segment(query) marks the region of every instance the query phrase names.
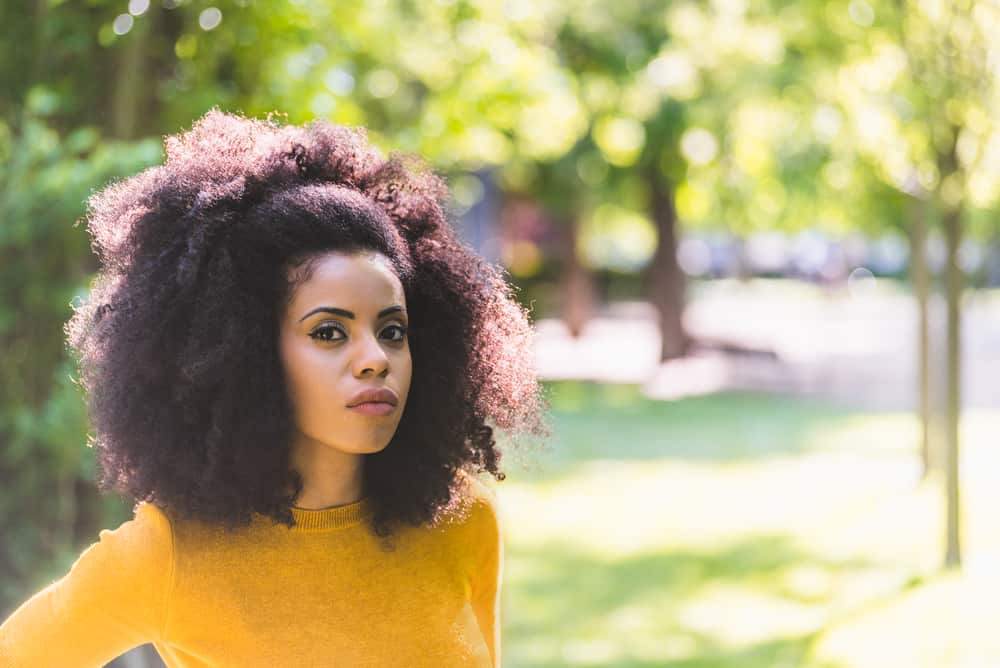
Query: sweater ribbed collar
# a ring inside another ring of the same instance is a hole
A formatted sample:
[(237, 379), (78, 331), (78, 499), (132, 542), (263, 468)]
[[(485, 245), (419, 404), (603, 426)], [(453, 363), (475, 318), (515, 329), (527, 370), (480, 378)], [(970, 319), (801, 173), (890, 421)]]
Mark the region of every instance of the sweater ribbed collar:
[(371, 497), (366, 496), (358, 501), (350, 504), (320, 509), (307, 509), (291, 506), (291, 512), (297, 524), (291, 530), (320, 530), (345, 528), (359, 524), (370, 516), (372, 509)]

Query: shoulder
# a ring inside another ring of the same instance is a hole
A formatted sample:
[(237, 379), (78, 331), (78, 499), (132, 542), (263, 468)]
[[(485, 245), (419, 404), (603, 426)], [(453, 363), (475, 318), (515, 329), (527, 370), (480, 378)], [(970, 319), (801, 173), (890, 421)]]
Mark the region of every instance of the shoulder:
[(166, 547), (172, 547), (174, 529), (173, 524), (168, 513), (157, 505), (149, 502), (137, 502), (133, 508), (133, 518), (120, 526), (119, 531), (128, 526), (127, 535), (144, 538), (156, 544)]
[(73, 565), (71, 570), (85, 572), (92, 571), (114, 573), (108, 577), (122, 578), (123, 582), (140, 574), (172, 576), (174, 557), (174, 540), (171, 522), (165, 512), (154, 504), (139, 502), (133, 508), (133, 518), (126, 520), (116, 527), (99, 530), (97, 540), (84, 550)]
[(458, 476), (465, 502), (471, 507), (478, 509), (480, 513), (487, 512), (497, 513), (497, 491), (492, 483), (488, 483), (480, 478), (460, 470)]
[(457, 475), (460, 482), (462, 483), (464, 490), (470, 497), (495, 499), (496, 493), (492, 483), (488, 484), (481, 478), (464, 471), (459, 471)]
[(138, 569), (149, 567), (162, 568), (168, 571), (172, 565), (174, 546), (174, 534), (171, 520), (166, 512), (158, 506), (148, 502), (137, 502), (133, 508), (133, 518), (122, 523), (115, 529), (104, 529), (99, 532), (99, 544), (116, 557), (116, 560), (124, 566), (131, 565)]
[(463, 481), (464, 504), (465, 510), (463, 514), (465, 529), (478, 541), (484, 541), (489, 544), (496, 541), (502, 536), (502, 511), (498, 499), (496, 489), (491, 485), (471, 475), (462, 473), (461, 477)]
[(157, 534), (161, 537), (170, 537), (173, 531), (172, 522), (168, 513), (157, 505), (149, 502), (142, 501), (135, 504), (133, 508), (134, 518), (129, 521), (137, 523), (138, 530)]
[(468, 551), (472, 546), (494, 541), (501, 531), (501, 510), (494, 487), (461, 470), (457, 475), (457, 486), (453, 490), (451, 500), (430, 526), (434, 533), (442, 533), (446, 536), (464, 551)]
[(80, 553), (64, 580), (58, 587), (58, 594), (70, 608), (75, 604), (82, 610), (90, 607), (114, 605), (123, 609), (134, 610), (140, 607), (148, 611), (148, 623), (158, 628), (174, 575), (173, 541), (170, 521), (161, 509), (148, 504), (137, 504), (133, 509), (134, 517), (113, 528), (99, 531), (97, 540)]

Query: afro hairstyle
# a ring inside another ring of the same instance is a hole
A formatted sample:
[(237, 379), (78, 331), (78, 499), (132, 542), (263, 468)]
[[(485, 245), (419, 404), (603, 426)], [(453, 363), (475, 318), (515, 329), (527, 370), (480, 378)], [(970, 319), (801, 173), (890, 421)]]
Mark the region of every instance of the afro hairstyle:
[(165, 163), (106, 186), (89, 199), (86, 221), (101, 268), (66, 325), (67, 342), (77, 361), (88, 408), (100, 490), (154, 503), (173, 514), (234, 528), (247, 525), (256, 513), (292, 527), (295, 521), (290, 509), (302, 488), (302, 478), (289, 464), (293, 414), (278, 350), (279, 323), (298, 283), (309, 275), (311, 263), (327, 252), (377, 251), (387, 257), (402, 283), (407, 304), (413, 377), (403, 416), (387, 448), (365, 457), (364, 485), (373, 507), (370, 526), (378, 536), (390, 536), (395, 524), (433, 525), (471, 489), (464, 482), (485, 471), (503, 481), (495, 427), (514, 443), (523, 437), (548, 435), (547, 402), (533, 366), (530, 322), (499, 269), (461, 242), (446, 219), (447, 184), (416, 156), (392, 153), (386, 158), (368, 142), (366, 130), (317, 121), (298, 126), (211, 110), (187, 131), (165, 138)]

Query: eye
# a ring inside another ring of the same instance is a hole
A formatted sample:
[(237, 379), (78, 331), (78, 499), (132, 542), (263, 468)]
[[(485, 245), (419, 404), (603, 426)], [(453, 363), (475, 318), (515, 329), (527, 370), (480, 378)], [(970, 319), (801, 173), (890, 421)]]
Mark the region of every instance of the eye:
[(407, 333), (407, 329), (403, 326), (398, 324), (393, 324), (386, 328), (383, 332), (390, 331), (398, 331), (398, 337), (390, 339), (394, 342), (402, 342), (405, 338)]
[[(326, 324), (318, 327), (308, 334), (313, 339), (327, 342), (337, 341), (347, 337), (341, 328), (330, 324)], [(341, 337), (333, 338), (334, 333), (336, 333), (338, 332), (342, 335)]]

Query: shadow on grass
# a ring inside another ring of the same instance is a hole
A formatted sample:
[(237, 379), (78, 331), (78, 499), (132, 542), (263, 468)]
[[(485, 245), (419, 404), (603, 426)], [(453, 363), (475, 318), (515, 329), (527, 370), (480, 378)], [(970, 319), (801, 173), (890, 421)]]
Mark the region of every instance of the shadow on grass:
[(653, 663), (648, 662), (638, 663), (627, 661), (617, 664), (622, 668), (633, 668), (657, 666), (661, 668), (825, 668), (847, 668), (843, 663), (817, 660), (810, 657), (811, 647), (817, 634), (807, 634), (799, 636), (779, 638), (737, 649), (707, 649), (704, 654), (687, 659)]
[[(871, 566), (867, 561), (825, 561), (798, 549), (788, 537), (780, 535), (757, 535), (716, 551), (669, 551), (641, 554), (611, 561), (564, 543), (551, 543), (535, 548), (519, 548), (510, 552), (507, 567), (507, 604), (510, 610), (519, 611), (504, 621), (505, 637), (516, 667), (577, 665), (562, 657), (567, 639), (584, 637), (607, 642), (607, 631), (616, 614), (623, 610), (640, 611), (642, 630), (633, 632), (655, 645), (659, 642), (681, 642), (685, 647), (684, 658), (649, 661), (630, 653), (630, 647), (622, 647), (614, 661), (586, 665), (706, 667), (711, 666), (776, 666), (833, 668), (833, 664), (806, 663), (815, 632), (794, 636), (770, 638), (763, 642), (735, 648), (724, 646), (719, 639), (686, 625), (681, 614), (683, 607), (696, 601), (706, 587), (719, 584), (741, 586), (791, 606), (804, 602), (799, 598), (774, 593), (783, 589), (779, 582), (786, 569), (803, 565), (816, 566), (833, 571)], [(546, 655), (549, 659), (525, 660), (516, 649), (521, 645), (534, 648), (533, 656)], [(721, 626), (726, 626), (726, 609), (719, 609)]]
[(515, 663), (505, 662), (506, 668), (565, 668), (584, 665), (593, 668), (850, 668), (843, 663), (826, 660), (816, 660), (809, 657), (813, 636), (803, 636), (776, 639), (737, 649), (725, 649), (717, 648), (687, 659), (676, 660), (664, 659), (640, 659), (628, 657), (620, 657), (607, 662), (589, 660), (585, 662), (556, 660), (533, 662), (519, 660)]

